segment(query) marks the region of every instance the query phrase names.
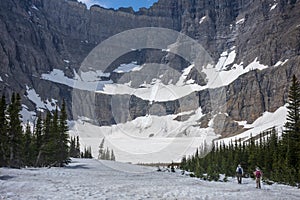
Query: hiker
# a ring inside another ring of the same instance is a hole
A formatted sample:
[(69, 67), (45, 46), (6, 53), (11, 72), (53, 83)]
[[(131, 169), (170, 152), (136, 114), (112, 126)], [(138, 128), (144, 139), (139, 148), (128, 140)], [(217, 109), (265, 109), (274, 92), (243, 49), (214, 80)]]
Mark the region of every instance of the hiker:
[(159, 172), (163, 171), (160, 169), (160, 166), (157, 166), (157, 171)]
[(241, 165), (240, 163), (237, 167), (236, 172), (238, 184), (242, 184), (242, 177), (244, 172), (243, 171), (243, 167), (242, 169)]
[(256, 188), (261, 189), (261, 182), (260, 184), (261, 181), (262, 173), (259, 168), (260, 167), (256, 167), (256, 171), (253, 172), (256, 179)]

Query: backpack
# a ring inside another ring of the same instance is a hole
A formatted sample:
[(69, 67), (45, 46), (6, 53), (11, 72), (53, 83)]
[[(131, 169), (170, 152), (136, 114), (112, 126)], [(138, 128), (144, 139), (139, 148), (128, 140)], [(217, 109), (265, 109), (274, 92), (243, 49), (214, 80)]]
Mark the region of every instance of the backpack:
[(255, 174), (256, 178), (260, 178), (261, 176), (261, 172), (260, 171), (256, 171)]
[(238, 169), (238, 174), (242, 174), (242, 168), (240, 166)]

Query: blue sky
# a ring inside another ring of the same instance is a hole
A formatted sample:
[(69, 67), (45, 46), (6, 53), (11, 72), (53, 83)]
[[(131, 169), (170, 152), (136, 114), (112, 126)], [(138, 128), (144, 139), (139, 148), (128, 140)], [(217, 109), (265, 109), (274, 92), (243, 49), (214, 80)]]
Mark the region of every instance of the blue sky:
[(149, 8), (153, 3), (159, 1), (157, 0), (78, 0), (80, 1), (86, 4), (87, 4), (88, 7), (94, 4), (97, 4), (103, 7), (110, 8), (114, 8), (116, 9), (120, 7), (133, 7), (134, 10), (138, 10), (139, 8), (144, 7)]

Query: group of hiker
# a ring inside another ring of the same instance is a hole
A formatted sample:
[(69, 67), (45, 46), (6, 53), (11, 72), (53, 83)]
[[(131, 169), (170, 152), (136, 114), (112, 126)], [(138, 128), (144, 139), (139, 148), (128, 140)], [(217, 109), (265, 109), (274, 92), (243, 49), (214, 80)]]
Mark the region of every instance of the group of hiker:
[[(260, 167), (256, 167), (255, 171), (253, 173), (254, 177), (255, 175), (256, 181), (256, 188), (261, 189), (261, 181), (262, 173), (260, 169), (258, 168)], [(244, 174), (243, 168), (242, 167), (240, 163), (237, 167), (236, 172), (236, 173), (238, 184), (242, 184), (242, 178)]]

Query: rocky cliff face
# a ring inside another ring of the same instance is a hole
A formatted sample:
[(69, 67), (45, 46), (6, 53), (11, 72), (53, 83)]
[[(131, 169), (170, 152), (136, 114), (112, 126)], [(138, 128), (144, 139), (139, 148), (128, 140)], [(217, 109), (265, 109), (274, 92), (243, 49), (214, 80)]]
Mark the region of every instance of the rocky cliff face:
[(52, 0), (48, 1), (44, 0), (24, 1), (19, 0), (7, 1), (5, 0), (0, 2), (1, 15), (0, 20), (0, 26), (1, 36), (0, 40), (1, 70), (1, 78), (4, 80), (1, 83), (1, 91), (9, 95), (13, 91), (17, 91), (21, 93), (25, 93), (25, 85), (35, 89), (44, 99), (51, 98), (60, 99), (63, 97), (70, 100), (70, 89), (65, 90), (61, 85), (50, 84), (40, 79), (42, 73), (48, 72), (55, 68), (63, 69), (68, 76), (73, 76), (73, 69), (78, 69), (80, 64), (87, 55), (97, 44), (111, 36), (122, 31), (129, 29), (146, 26), (163, 26), (171, 28), (172, 20), (168, 18), (141, 16), (128, 13), (113, 11), (94, 6), (89, 11), (83, 4), (72, 1)]
[[(185, 106), (180, 105), (181, 100), (162, 102), (156, 102), (157, 109), (151, 103), (152, 111), (157, 114), (171, 114), (196, 109), (200, 106), (207, 116), (202, 118), (199, 123), (205, 127), (209, 118), (215, 113), (227, 113), (218, 117), (226, 122), (224, 127), (215, 125), (216, 132), (224, 136), (241, 132), (242, 128), (234, 121), (246, 121), (251, 123), (266, 111), (272, 112), (286, 103), (289, 84), (293, 73), (300, 77), (300, 11), (300, 2), (296, 0), (253, 0), (249, 1), (239, 0), (220, 0), (216, 1), (206, 0), (161, 0), (149, 9), (142, 9), (137, 12), (124, 8), (119, 10), (105, 9), (98, 6), (93, 6), (88, 10), (84, 4), (75, 1), (55, 0), (0, 0), (0, 69), (1, 73), (0, 92), (10, 95), (13, 90), (26, 95), (26, 86), (33, 88), (41, 96), (42, 100), (51, 99), (67, 99), (69, 106), (69, 112), (72, 113), (72, 88), (68, 86), (51, 82), (41, 79), (42, 73), (49, 73), (54, 69), (61, 69), (69, 78), (74, 77), (74, 71), (78, 71), (82, 62), (91, 50), (107, 38), (126, 30), (143, 27), (161, 27), (179, 31), (198, 41), (217, 63), (223, 51), (229, 52), (234, 50), (236, 54), (233, 61), (222, 70), (231, 70), (235, 64), (241, 64), (245, 67), (257, 58), (260, 63), (269, 66), (265, 71), (253, 70), (239, 77), (233, 83), (218, 89), (208, 89), (193, 93), (185, 97)], [(98, 125), (108, 125), (118, 122), (124, 122), (146, 114), (150, 103), (135, 96), (120, 95), (120, 99), (127, 99), (120, 103), (130, 101), (129, 112), (124, 113), (112, 114), (111, 101), (113, 95), (95, 94), (97, 100), (95, 111)], [(114, 64), (118, 63), (136, 61), (141, 65), (148, 62), (171, 64), (173, 69), (182, 70), (190, 64), (165, 52), (143, 51), (133, 53), (116, 60)], [(213, 92), (223, 91), (227, 102), (215, 109), (210, 103), (213, 97)], [(193, 70), (187, 75), (201, 85), (205, 85), (205, 77)], [(25, 97), (24, 102), (31, 110), (35, 109), (35, 104)], [(112, 73), (110, 79), (118, 80), (118, 74)], [(159, 113), (158, 107), (163, 107), (166, 113)], [(136, 84), (138, 88), (141, 81), (141, 77)], [(110, 72), (115, 70), (111, 65)], [(283, 64), (277, 64), (280, 60)], [(166, 82), (172, 78), (166, 78)]]

